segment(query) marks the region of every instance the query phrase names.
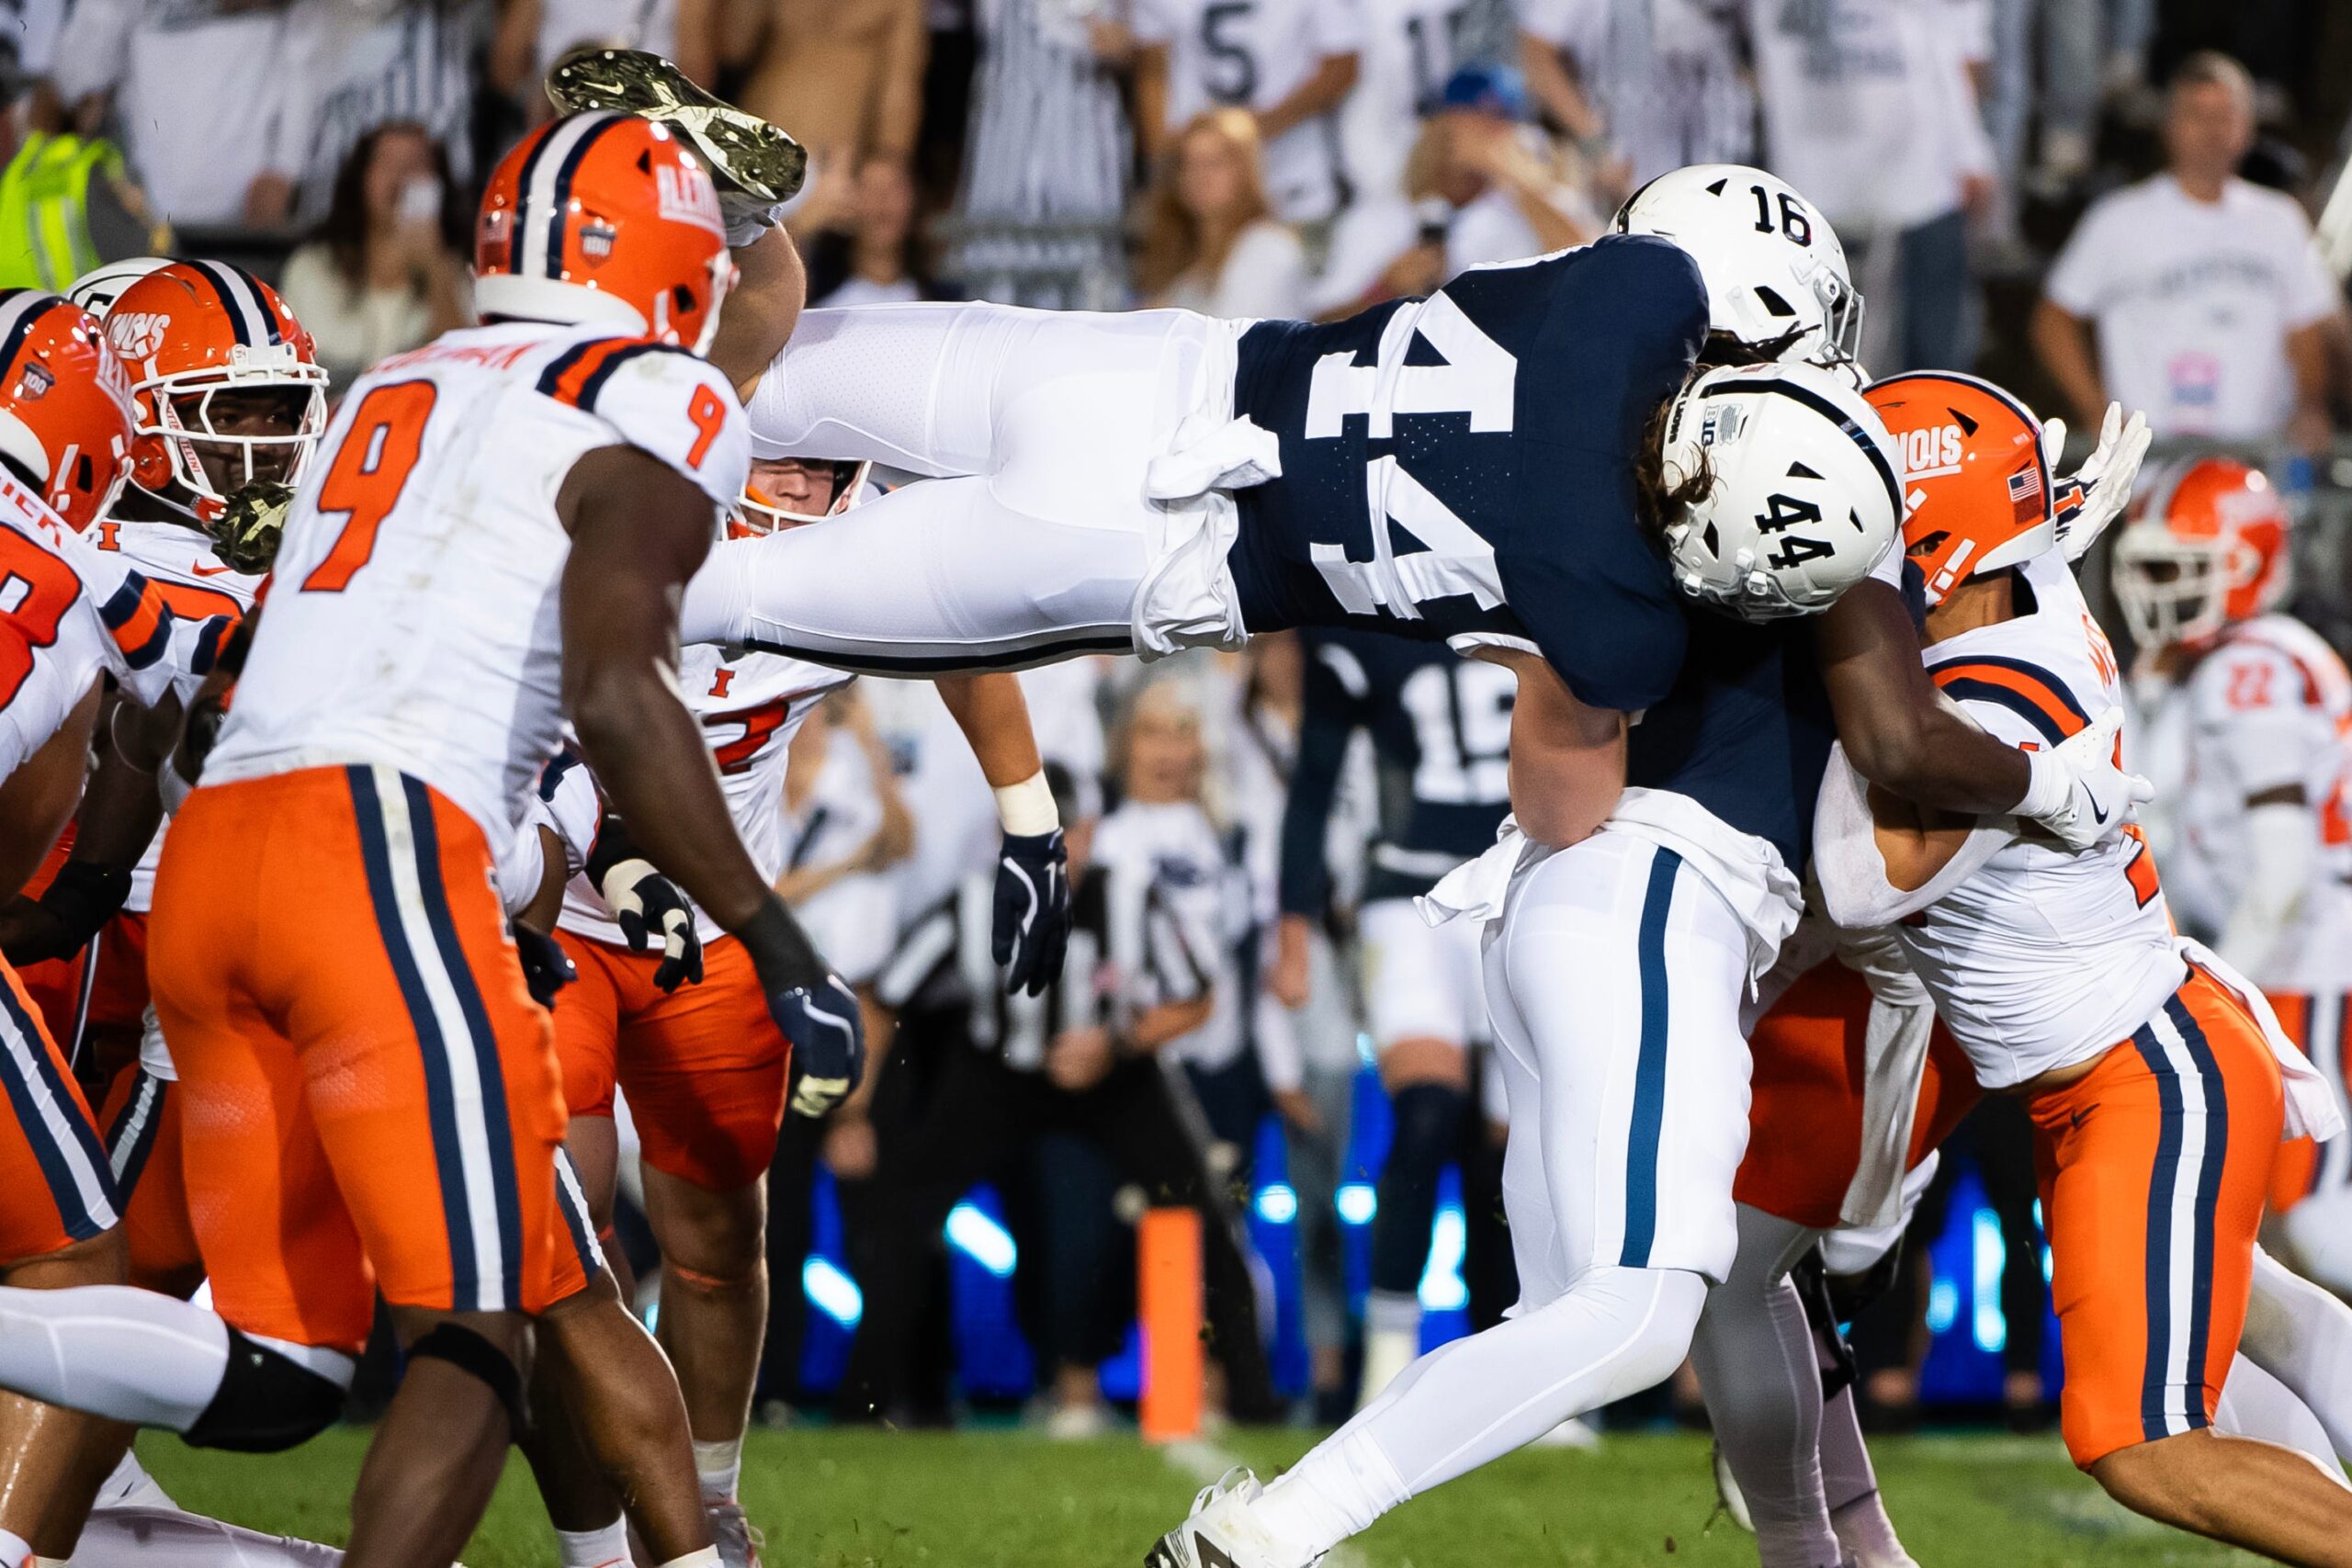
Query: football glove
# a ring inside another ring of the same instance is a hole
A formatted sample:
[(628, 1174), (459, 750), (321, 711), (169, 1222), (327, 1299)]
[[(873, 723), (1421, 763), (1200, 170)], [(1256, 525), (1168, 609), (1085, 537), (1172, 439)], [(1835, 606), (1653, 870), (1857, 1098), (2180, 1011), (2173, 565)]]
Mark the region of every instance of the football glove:
[(81, 952), (123, 904), (130, 890), (130, 874), (127, 870), (68, 859), (39, 899), (17, 897), (0, 914), (0, 954), (16, 966), (73, 956)]
[(1058, 829), (1040, 835), (1004, 834), (993, 886), (992, 954), (997, 964), (1006, 970), (1008, 992), (1041, 995), (1059, 977), (1071, 919), (1070, 894), (1063, 832)]
[(552, 1008), (559, 990), (578, 979), (576, 965), (557, 939), (516, 920), (510, 920), (510, 931), (531, 997), (543, 1008)]
[(795, 1114), (812, 1119), (822, 1117), (851, 1094), (861, 1079), (865, 1053), (862, 1014), (854, 992), (839, 976), (829, 973), (815, 986), (796, 986), (768, 994), (770, 1013), (791, 1046), (789, 1103)]
[(2051, 750), (2030, 753), (2031, 775), (2026, 797), (2020, 801), (2015, 814), (2041, 825), (2071, 850), (2085, 850), (2122, 830), (2134, 806), (2153, 799), (2155, 791), (2146, 778), (2123, 772), (2114, 757), (2123, 711), (2117, 706)]
[(652, 979), (663, 993), (674, 992), (682, 984), (699, 983), (704, 976), (703, 954), (693, 909), (679, 887), (641, 858), (624, 858), (600, 873), (599, 890), (631, 952), (645, 953), (657, 942), (663, 954)]
[[(2052, 481), (2057, 545), (2069, 563), (2078, 561), (2129, 505), (2139, 468), (2153, 438), (2144, 415), (2135, 412), (2126, 420), (2120, 403), (2111, 401), (2106, 412), (2096, 448), (2074, 474)], [(2044, 453), (2053, 467), (2064, 446), (2067, 427), (2063, 420), (2052, 419), (2043, 425)]]
[(268, 480), (254, 480), (229, 496), (220, 516), (212, 525), (217, 558), (235, 570), (254, 576), (266, 573), (272, 567), (282, 538), (285, 521), (296, 496), (289, 486)]

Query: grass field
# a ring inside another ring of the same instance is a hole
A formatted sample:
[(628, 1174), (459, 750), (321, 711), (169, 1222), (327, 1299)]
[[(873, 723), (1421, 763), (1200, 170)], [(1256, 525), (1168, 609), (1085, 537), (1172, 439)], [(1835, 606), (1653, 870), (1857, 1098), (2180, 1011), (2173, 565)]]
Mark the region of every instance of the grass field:
[[(1198, 1483), (1175, 1457), (1123, 1439), (1063, 1445), (1016, 1432), (946, 1435), (811, 1430), (753, 1434), (743, 1481), (748, 1510), (767, 1533), (769, 1568), (1135, 1568), (1151, 1540), (1181, 1517)], [(1450, 1484), (1395, 1512), (1358, 1543), (1358, 1568), (1730, 1568), (1756, 1562), (1750, 1540), (1713, 1513), (1703, 1438), (1646, 1435), (1613, 1438), (1598, 1452), (1525, 1451)], [(2254, 1560), (2139, 1521), (2113, 1506), (2071, 1468), (2054, 1441), (1934, 1436), (1879, 1444), (1882, 1481), (1911, 1551), (1927, 1568), (2242, 1564)], [(151, 1470), (185, 1506), (266, 1529), (339, 1542), (366, 1433), (338, 1429), (289, 1456), (265, 1460), (196, 1451), (150, 1436), (141, 1449)], [(471, 1568), (534, 1568), (555, 1562), (545, 1517), (518, 1462), (466, 1559)], [(1248, 1431), (1223, 1439), (1225, 1452), (1270, 1474), (1308, 1446), (1306, 1434)], [(1180, 1457), (1199, 1469), (1225, 1461), (1196, 1450)]]

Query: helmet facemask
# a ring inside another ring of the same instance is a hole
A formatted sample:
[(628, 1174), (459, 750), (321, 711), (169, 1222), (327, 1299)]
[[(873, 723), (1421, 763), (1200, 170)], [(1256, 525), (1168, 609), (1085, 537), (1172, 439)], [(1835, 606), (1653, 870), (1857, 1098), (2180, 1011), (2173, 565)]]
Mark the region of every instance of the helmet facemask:
[[(299, 486), (327, 426), (326, 371), (300, 359), (289, 346), (275, 345), (260, 349), (239, 346), (226, 370), (209, 367), (143, 381), (138, 388), (136, 435), (143, 450), (133, 481), (154, 501), (209, 527), (220, 519), (230, 497), (255, 480)], [(270, 417), (273, 403), (284, 417)]]
[(871, 461), (781, 459), (795, 463), (804, 473), (824, 467), (832, 470), (831, 488), (811, 511), (807, 501), (797, 506), (762, 489), (755, 472), (763, 460), (756, 460), (729, 522), (728, 533), (730, 537), (756, 536), (826, 521), (851, 509), (865, 486), (872, 466)]
[(2128, 532), (2116, 540), (2112, 587), (2136, 645), (2144, 649), (2205, 642), (2221, 631), (2227, 622), (2225, 604), (2231, 586), (2231, 542), (2225, 539), (2186, 540), (2154, 530)]

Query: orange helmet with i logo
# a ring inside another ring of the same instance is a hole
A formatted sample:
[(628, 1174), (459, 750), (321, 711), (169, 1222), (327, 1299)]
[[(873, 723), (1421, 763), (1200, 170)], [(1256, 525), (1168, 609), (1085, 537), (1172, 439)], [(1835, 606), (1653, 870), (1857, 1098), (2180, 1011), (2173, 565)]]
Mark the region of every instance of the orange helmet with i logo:
[(77, 532), (94, 523), (112, 502), (127, 474), (133, 424), (129, 380), (122, 364), (107, 345), (97, 320), (60, 296), (28, 288), (0, 289), (0, 458)]
[(736, 278), (715, 186), (701, 161), (662, 124), (632, 115), (585, 112), (553, 120), (534, 132), (501, 161), (485, 191), (476, 232), (476, 301), (483, 317), (608, 325), (637, 335), (704, 352), (717, 325), (720, 305)]
[(1969, 576), (2006, 569), (2048, 551), (2057, 542), (2052, 479), (2039, 423), (2026, 406), (1996, 386), (1971, 376), (1949, 372), (1922, 372), (1893, 377), (1870, 386), (1864, 394), (1892, 434), (1904, 459), (1904, 538), (1907, 558), (1923, 574), (1927, 600), (1935, 604)]

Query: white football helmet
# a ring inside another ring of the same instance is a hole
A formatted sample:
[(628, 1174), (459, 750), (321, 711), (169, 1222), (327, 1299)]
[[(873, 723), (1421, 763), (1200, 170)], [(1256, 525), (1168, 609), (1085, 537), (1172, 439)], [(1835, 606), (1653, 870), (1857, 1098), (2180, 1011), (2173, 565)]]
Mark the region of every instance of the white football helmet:
[(1694, 257), (1709, 292), (1712, 328), (1736, 339), (1761, 359), (1805, 361), (1826, 367), (1854, 366), (1860, 344), (1863, 301), (1853, 287), (1842, 245), (1828, 222), (1786, 182), (1762, 170), (1741, 164), (1695, 164), (1658, 176), (1631, 195), (1614, 215), (1614, 231), (1670, 239)]
[(116, 299), (125, 289), (152, 273), (172, 264), (168, 257), (142, 256), (105, 263), (74, 280), (65, 290), (67, 299), (93, 315), (103, 319)]
[(1871, 404), (1838, 373), (1801, 363), (1722, 367), (1706, 371), (1683, 390), (1668, 412), (1660, 465), (1669, 491), (1702, 470), (1713, 477), (1709, 491), (1664, 529), (1675, 581), (1684, 592), (1746, 620), (1758, 621), (1821, 612), (1871, 571), (1898, 540), (1902, 517), (1900, 451)]

